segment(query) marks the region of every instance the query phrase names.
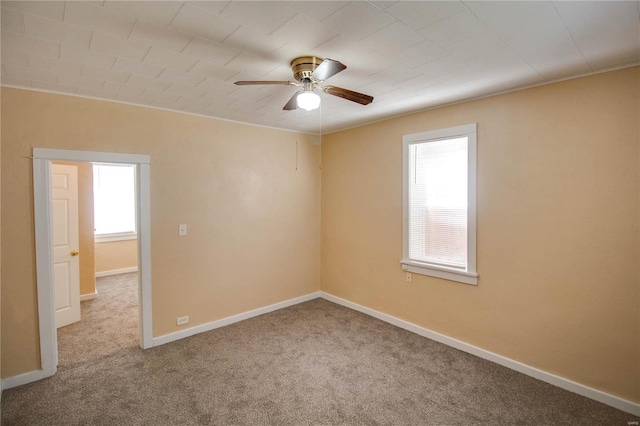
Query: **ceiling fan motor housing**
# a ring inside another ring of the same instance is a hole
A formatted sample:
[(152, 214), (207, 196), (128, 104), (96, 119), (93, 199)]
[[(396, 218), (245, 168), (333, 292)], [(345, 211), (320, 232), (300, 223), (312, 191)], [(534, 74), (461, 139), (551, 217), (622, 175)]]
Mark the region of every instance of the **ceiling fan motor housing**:
[(292, 61), (291, 66), (294, 77), (297, 81), (303, 82), (307, 81), (308, 82), (314, 80), (312, 74), (318, 66), (322, 63), (323, 59), (318, 57), (310, 56), (306, 56), (297, 58)]

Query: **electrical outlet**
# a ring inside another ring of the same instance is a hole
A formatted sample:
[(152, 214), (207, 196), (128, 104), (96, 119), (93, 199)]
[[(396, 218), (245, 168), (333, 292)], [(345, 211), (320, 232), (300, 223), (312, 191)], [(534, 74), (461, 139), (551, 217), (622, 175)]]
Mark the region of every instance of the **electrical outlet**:
[(410, 272), (406, 272), (406, 281), (407, 283), (411, 283), (412, 281), (412, 273)]
[(179, 227), (179, 236), (183, 236), (187, 235), (187, 225), (185, 224), (180, 224)]
[(189, 316), (185, 316), (181, 317), (178, 317), (177, 320), (177, 325), (183, 325), (188, 323), (189, 321)]

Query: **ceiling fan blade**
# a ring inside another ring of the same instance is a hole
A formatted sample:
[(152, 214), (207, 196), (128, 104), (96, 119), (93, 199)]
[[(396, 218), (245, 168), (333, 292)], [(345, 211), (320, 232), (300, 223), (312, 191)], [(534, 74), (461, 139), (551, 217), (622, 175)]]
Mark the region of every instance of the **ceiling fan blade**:
[(346, 89), (338, 87), (332, 86), (326, 86), (321, 89), (327, 93), (336, 96), (364, 105), (368, 105), (375, 99), (371, 96)]
[(338, 61), (326, 58), (320, 64), (313, 72), (312, 75), (315, 79), (322, 81), (326, 80), (336, 74), (346, 69), (345, 65)]
[(296, 85), (296, 83), (289, 81), (237, 81), (233, 84), (238, 85)]
[(299, 91), (294, 94), (283, 108), (283, 110), (294, 110), (298, 108), (297, 101), (297, 96), (303, 91)]

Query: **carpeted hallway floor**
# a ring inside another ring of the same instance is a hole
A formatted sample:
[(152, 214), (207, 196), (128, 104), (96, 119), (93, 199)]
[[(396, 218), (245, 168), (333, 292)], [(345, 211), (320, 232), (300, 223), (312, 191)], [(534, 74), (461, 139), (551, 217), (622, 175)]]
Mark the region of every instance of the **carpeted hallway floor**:
[(69, 368), (78, 363), (94, 361), (127, 348), (137, 348), (139, 343), (138, 318), (138, 273), (129, 273), (99, 278), (95, 279), (99, 298), (81, 302), (81, 321), (61, 328), (57, 330), (58, 344), (59, 369)]
[(62, 367), (54, 377), (5, 391), (2, 397), (2, 425), (321, 425), (338, 424), (361, 425), (460, 425), (479, 424), (502, 425), (524, 424), (537, 425), (625, 425), (638, 419), (628, 414), (438, 343), (321, 299), (308, 302), (145, 351), (133, 346), (124, 345), (106, 353), (79, 358)]

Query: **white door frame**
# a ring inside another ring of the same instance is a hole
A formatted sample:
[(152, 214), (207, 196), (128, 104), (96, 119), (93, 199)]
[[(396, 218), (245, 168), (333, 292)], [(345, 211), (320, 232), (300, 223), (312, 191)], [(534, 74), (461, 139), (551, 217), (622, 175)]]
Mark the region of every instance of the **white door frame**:
[(62, 161), (117, 163), (136, 164), (137, 173), (137, 218), (139, 269), (139, 296), (140, 348), (145, 349), (153, 347), (152, 323), (151, 287), (150, 203), (150, 159), (148, 155), (127, 154), (119, 153), (33, 148), (33, 170), (37, 288), (42, 378), (51, 376), (56, 373), (58, 361), (57, 338), (55, 323), (55, 309), (53, 272), (51, 194), (51, 161)]

